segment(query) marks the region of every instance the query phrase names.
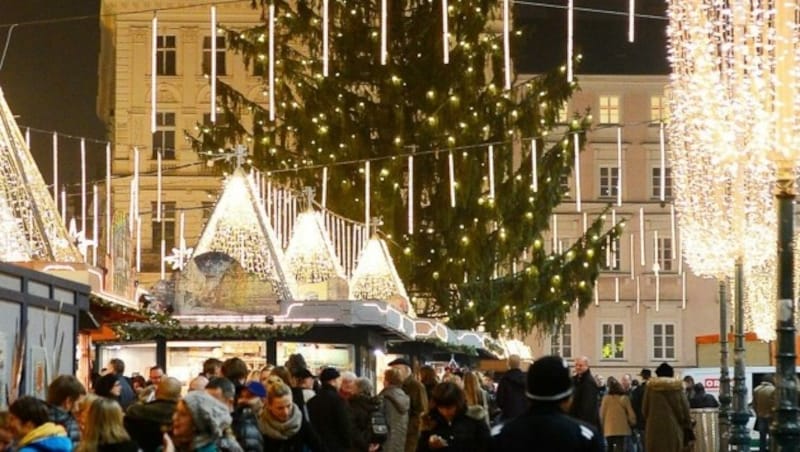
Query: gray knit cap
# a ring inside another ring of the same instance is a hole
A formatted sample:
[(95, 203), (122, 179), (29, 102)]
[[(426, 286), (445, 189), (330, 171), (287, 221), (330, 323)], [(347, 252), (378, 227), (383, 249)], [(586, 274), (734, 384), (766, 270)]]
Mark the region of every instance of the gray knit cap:
[(193, 443), (197, 445), (202, 445), (219, 439), (223, 435), (223, 430), (231, 425), (232, 420), (227, 407), (217, 400), (203, 391), (193, 391), (186, 394), (182, 400), (190, 412), (195, 429), (196, 436)]

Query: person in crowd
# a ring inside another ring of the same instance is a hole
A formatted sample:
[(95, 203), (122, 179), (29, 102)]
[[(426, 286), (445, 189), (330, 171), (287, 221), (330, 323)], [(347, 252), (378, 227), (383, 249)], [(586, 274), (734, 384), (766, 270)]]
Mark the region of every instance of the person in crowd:
[(632, 378), (630, 374), (626, 373), (627, 374), (623, 374), (619, 381), (626, 395), (630, 396), (631, 393), (633, 388), (632, 387)]
[(123, 425), (130, 436), (141, 448), (143, 452), (156, 452), (161, 445), (161, 437), (163, 432), (170, 430), (174, 413), (181, 395), (181, 382), (174, 378), (168, 377), (161, 380), (155, 392), (154, 400), (144, 403), (132, 405), (125, 414)]
[(638, 375), (642, 378), (641, 384), (637, 385), (631, 394), (631, 404), (636, 415), (636, 424), (633, 429), (633, 444), (637, 451), (643, 451), (645, 428), (646, 425), (645, 418), (642, 411), (642, 405), (646, 388), (646, 384), (650, 380), (652, 373), (650, 369), (643, 368)]
[(199, 375), (190, 381), (188, 391), (200, 391), (204, 390), (207, 385), (209, 381), (204, 375)]
[(719, 403), (713, 395), (705, 392), (705, 389), (702, 383), (695, 383), (694, 388), (693, 394), (693, 398), (689, 400), (690, 408), (715, 408), (719, 407)]
[(270, 364), (267, 364), (261, 368), (258, 372), (259, 373), (258, 377), (258, 381), (261, 382), (266, 388), (267, 381), (271, 373), (275, 366), (274, 366)]
[(387, 438), (382, 445), (381, 450), (385, 452), (404, 452), (405, 448), (406, 436), (408, 424), (408, 416), (410, 405), (410, 400), (408, 396), (402, 389), (403, 380), (401, 373), (397, 369), (389, 368), (384, 372), (383, 379), (384, 388), (380, 394), (384, 401), (384, 410), (389, 430)]
[(687, 397), (687, 400), (692, 400), (694, 396), (694, 388), (695, 382), (692, 376), (686, 375), (683, 379), (683, 387)]
[(136, 395), (124, 373), (125, 369), (125, 365), (124, 361), (118, 358), (115, 358), (110, 360), (107, 368), (109, 373), (117, 376), (120, 384), (120, 392), (118, 400), (124, 411), (133, 403), (137, 400)]
[(237, 357), (233, 357), (224, 361), (221, 368), (224, 376), (233, 383), (236, 389), (235, 400), (237, 399), (246, 381), (249, 371), (246, 363), (241, 359)]
[(631, 426), (635, 425), (636, 421), (636, 416), (626, 392), (621, 383), (615, 377), (609, 377), (607, 381), (607, 391), (601, 402), (599, 419), (603, 428), (603, 432), (608, 448), (608, 452), (626, 452), (630, 443), (630, 437), (632, 434)]
[(527, 412), (505, 424), (498, 436), (494, 437), (493, 450), (508, 452), (526, 452), (533, 449), (544, 451), (579, 452), (601, 452), (605, 450), (603, 439), (595, 427), (567, 415), (573, 392), (573, 386), (567, 363), (559, 356), (546, 356), (535, 360), (528, 370), (526, 395), (530, 402), (530, 406)]
[(485, 413), (468, 409), (464, 392), (457, 384), (450, 382), (444, 382), (437, 385), (433, 390), (428, 413), (423, 417), (422, 428), (417, 448), (418, 452), (424, 452), (443, 449), (452, 451), (477, 452), (490, 450), (491, 436), (489, 428), (482, 416)]
[(398, 358), (389, 363), (389, 366), (399, 371), (403, 379), (402, 389), (408, 396), (410, 400), (410, 405), (408, 417), (409, 421), (407, 429), (406, 445), (405, 448), (406, 452), (413, 452), (416, 450), (419, 438), (421, 425), (421, 419), (424, 414), (428, 412), (428, 399), (425, 388), (414, 376), (412, 370), (411, 365), (405, 358)]
[(427, 397), (430, 398), (433, 388), (439, 383), (439, 379), (434, 368), (429, 365), (425, 365), (420, 367), (419, 374), (419, 380), (425, 388)]
[(236, 393), (235, 385), (229, 379), (222, 377), (216, 377), (211, 379), (205, 388), (205, 392), (207, 393), (227, 407), (228, 407), (229, 412), (233, 412), (235, 408), (234, 404)]
[(752, 407), (756, 414), (755, 430), (759, 431), (760, 451), (764, 452), (769, 449), (769, 427), (771, 423), (776, 402), (776, 390), (774, 384), (773, 375), (769, 374), (764, 376), (758, 386), (753, 389)]
[(77, 421), (82, 435), (84, 434), (88, 427), (88, 421), (89, 409), (91, 408), (91, 404), (100, 397), (92, 393), (90, 393), (82, 398), (75, 409), (75, 417)]
[(323, 452), (327, 450), (322, 443), (309, 422), (302, 414), (297, 406), (292, 402), (292, 390), (280, 380), (267, 386), (266, 405), (258, 420), (260, 430), (263, 434), (264, 450), (271, 452)]
[(287, 386), (291, 386), (291, 380), (292, 382), (291, 374), (287, 367), (283, 366), (276, 366), (271, 369), (267, 378), (267, 383), (263, 383), (267, 386), (270, 376), (276, 376), (280, 378)]
[(147, 385), (145, 378), (141, 375), (137, 374), (131, 377), (131, 386), (138, 399), (138, 397)]
[(291, 354), (284, 365), (290, 372), (292, 374), (296, 373), (301, 369), (308, 369), (308, 366), (302, 354), (298, 353), (294, 354)]
[(314, 376), (307, 368), (302, 368), (297, 370), (293, 377), (295, 383), (292, 388), (294, 402), (302, 411), (306, 411), (306, 403), (317, 394), (314, 390)]
[(121, 404), (122, 385), (120, 377), (112, 373), (109, 373), (99, 378), (95, 384), (94, 389), (96, 395), (112, 399)]
[(79, 443), (81, 435), (79, 423), (73, 414), (76, 411), (81, 399), (88, 393), (82, 383), (73, 375), (59, 375), (50, 383), (47, 393), (47, 401), (49, 412), (50, 420), (64, 428), (74, 447)]
[(345, 371), (341, 373), (341, 381), (339, 389), (339, 394), (343, 399), (348, 400), (357, 393), (356, 380), (357, 382), (358, 376), (353, 372), (349, 371)]
[(645, 448), (646, 452), (669, 452), (680, 451), (687, 447), (693, 439), (692, 421), (689, 411), (689, 406), (681, 380), (674, 378), (674, 370), (668, 363), (662, 363), (656, 370), (656, 377), (650, 379), (647, 383), (642, 407), (642, 411), (646, 421)]
[(149, 375), (148, 386), (153, 385), (151, 386), (157, 387), (161, 381), (165, 376), (164, 370), (159, 366), (154, 366), (149, 368)]
[(208, 394), (200, 391), (195, 391), (186, 394), (183, 399), (178, 402), (173, 418), (171, 436), (164, 433), (164, 452), (217, 452), (223, 449), (217, 444), (223, 437), (225, 428), (230, 425), (231, 419), (228, 408)]
[(207, 358), (203, 363), (203, 368), (202, 375), (206, 377), (209, 380), (216, 377), (222, 377), (222, 361), (216, 358)]
[[(88, 417), (85, 433), (76, 452), (139, 452), (139, 446), (133, 441), (123, 425), (123, 413), (119, 404), (112, 400), (100, 397), (94, 400), (88, 410)], [(156, 435), (157, 439), (160, 432)]]
[(232, 429), (237, 441), (245, 452), (263, 452), (263, 437), (258, 425), (258, 414), (262, 411), (263, 405), (263, 401), (267, 395), (266, 388), (258, 381), (250, 381), (246, 385), (239, 398), (236, 406), (232, 415)]
[(575, 389), (572, 404), (570, 408), (570, 414), (578, 419), (588, 423), (599, 430), (600, 425), (598, 417), (599, 411), (599, 389), (596, 381), (591, 372), (588, 359), (586, 356), (575, 359), (573, 383)]
[(352, 393), (347, 400), (348, 405), (352, 420), (352, 424), (354, 428), (353, 446), (350, 451), (357, 452), (365, 452), (377, 450), (385, 438), (375, 438), (372, 431), (371, 426), (372, 413), (379, 410), (383, 410), (383, 405), (382, 400), (374, 395), (374, 389), (370, 380), (366, 378), (357, 378), (353, 384), (354, 388)]
[(164, 376), (164, 370), (159, 366), (154, 366), (149, 369), (149, 379), (146, 385), (142, 390), (137, 392), (137, 399), (139, 402), (146, 403), (154, 400), (157, 387)]
[(15, 452), (72, 452), (72, 443), (63, 427), (50, 421), (47, 406), (44, 402), (32, 396), (22, 396), (13, 402), (9, 408), (8, 427), (16, 443)]
[(352, 447), (353, 431), (351, 416), (346, 401), (338, 394), (341, 378), (339, 371), (331, 367), (323, 369), (319, 376), (321, 386), (316, 396), (308, 401), (307, 408), (314, 431), (319, 435), (322, 442), (326, 445), (329, 452), (342, 452), (347, 451)]
[(477, 372), (469, 371), (464, 374), (463, 386), (465, 393), (468, 408), (477, 413), (483, 413), (479, 415), (485, 420), (487, 426), (490, 425), (488, 402), (488, 396), (482, 388), (480, 383), (480, 379)]
[(501, 416), (504, 421), (513, 419), (519, 416), (525, 412), (528, 406), (528, 402), (525, 396), (525, 389), (526, 379), (525, 375), (520, 368), (522, 363), (519, 355), (513, 354), (508, 357), (508, 371), (503, 375), (498, 384), (496, 398), (498, 406), (502, 412)]

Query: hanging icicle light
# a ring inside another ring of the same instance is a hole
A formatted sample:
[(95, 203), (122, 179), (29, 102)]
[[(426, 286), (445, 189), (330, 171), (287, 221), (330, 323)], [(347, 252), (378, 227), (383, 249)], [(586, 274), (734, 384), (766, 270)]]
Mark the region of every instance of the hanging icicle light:
[(388, 24), (387, 19), (388, 13), (387, 0), (381, 0), (381, 21), (380, 54), (380, 60), (382, 65), (387, 65), (388, 49)]
[(323, 28), (322, 56), (323, 68), (323, 76), (327, 77), (329, 74), (329, 33), (330, 23), (329, 13), (330, 15), (329, 6), (329, 0), (323, 0), (322, 4)]
[(449, 64), (449, 21), (448, 0), (441, 0), (442, 12), (442, 28), (443, 50), (443, 64)]
[(582, 212), (581, 196), (582, 198), (581, 185), (580, 157), (580, 150), (579, 137), (577, 133), (573, 133), (573, 137), (574, 167), (575, 182), (576, 194), (576, 208), (577, 212)]
[(158, 47), (157, 43), (158, 37), (158, 20), (155, 10), (154, 12), (151, 25), (152, 28), (151, 33), (151, 102), (151, 133), (155, 133), (157, 129), (157, 61)]
[(505, 89), (510, 91), (512, 82), (510, 44), (510, 0), (503, 0), (503, 39), (504, 61), (504, 73)]
[(276, 112), (275, 91), (276, 88), (275, 83), (275, 7), (274, 3), (270, 3), (268, 7), (268, 91), (269, 113), (269, 121), (275, 121)]
[(489, 195), (492, 200), (496, 199), (495, 198), (495, 178), (494, 155), (494, 149), (493, 145), (489, 145), (488, 150), (488, 156), (489, 178)]
[(574, 44), (573, 40), (574, 32), (574, 0), (568, 0), (567, 17), (567, 82), (572, 83), (574, 78), (573, 69), (573, 48)]
[(408, 234), (413, 236), (414, 232), (414, 205), (415, 201), (414, 194), (414, 159), (413, 155), (408, 155), (408, 192), (407, 196), (408, 214)]
[(212, 5), (210, 9), (211, 55), (210, 82), (210, 120), (212, 123), (216, 123), (216, 94), (217, 62), (217, 13), (216, 6)]
[(634, 40), (635, 34), (634, 36), (635, 13), (635, 0), (629, 0), (628, 28), (628, 41), (632, 43)]
[(449, 191), (451, 204), (451, 208), (455, 208), (456, 204), (455, 187), (456, 183), (454, 175), (454, 158), (453, 153), (451, 150), (448, 154), (449, 183)]
[(538, 192), (538, 155), (537, 142), (535, 138), (531, 140), (531, 156), (532, 178), (532, 189), (534, 193)]

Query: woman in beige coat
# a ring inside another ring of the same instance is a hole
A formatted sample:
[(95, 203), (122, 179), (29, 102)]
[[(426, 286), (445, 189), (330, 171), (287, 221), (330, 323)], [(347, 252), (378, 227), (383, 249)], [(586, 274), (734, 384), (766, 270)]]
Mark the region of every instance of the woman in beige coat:
[(656, 370), (657, 377), (647, 381), (642, 410), (645, 420), (645, 449), (649, 452), (679, 452), (685, 449), (693, 439), (690, 434), (692, 430), (692, 421), (690, 416), (688, 400), (684, 391), (682, 381), (675, 378), (673, 368), (666, 363), (662, 363)]
[(600, 408), (600, 420), (607, 443), (608, 452), (625, 452), (628, 439), (632, 433), (631, 426), (635, 425), (636, 417), (629, 399), (619, 381), (613, 377), (609, 377), (607, 381), (607, 394), (603, 397)]

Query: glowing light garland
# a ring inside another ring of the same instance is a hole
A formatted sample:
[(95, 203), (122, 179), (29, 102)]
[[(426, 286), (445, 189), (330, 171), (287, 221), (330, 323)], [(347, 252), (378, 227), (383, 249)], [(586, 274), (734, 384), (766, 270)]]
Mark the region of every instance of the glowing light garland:
[(315, 283), (327, 281), (335, 277), (345, 279), (344, 272), (324, 226), (322, 216), (317, 212), (311, 210), (298, 214), (285, 256), (288, 272), (292, 274), (298, 283)]
[(412, 313), (408, 295), (404, 285), (397, 272), (384, 240), (374, 235), (367, 243), (359, 258), (358, 263), (350, 282), (350, 298), (361, 300), (384, 300), (396, 306), (402, 312), (410, 314)]

